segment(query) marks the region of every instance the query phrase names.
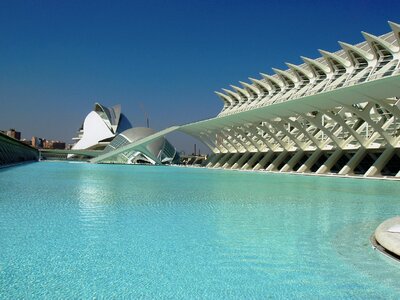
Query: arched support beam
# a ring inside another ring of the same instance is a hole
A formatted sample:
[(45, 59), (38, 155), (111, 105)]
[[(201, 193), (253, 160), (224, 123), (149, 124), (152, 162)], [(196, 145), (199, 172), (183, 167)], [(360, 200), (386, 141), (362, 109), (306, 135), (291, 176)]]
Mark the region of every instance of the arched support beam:
[[(243, 137), (247, 140), (248, 140), (251, 145), (253, 145), (255, 151), (262, 151), (261, 147), (254, 141), (252, 137), (254, 136), (254, 134), (248, 130), (246, 131), (243, 129), (239, 127), (236, 128), (236, 129), (241, 135)], [(252, 149), (248, 151), (251, 152), (253, 149)]]
[[(322, 119), (324, 115), (324, 113), (320, 111), (319, 110), (317, 114), (313, 117), (309, 116), (306, 114), (301, 114), (302, 117), (312, 124), (326, 135), (329, 139), (329, 140), (335, 144), (335, 146), (341, 148), (343, 145), (345, 141), (344, 140), (340, 140), (335, 134), (326, 128), (324, 124), (322, 124)], [(320, 144), (320, 148), (323, 148), (326, 143), (328, 143), (328, 141)]]
[(307, 78), (308, 80), (309, 81), (314, 78), (314, 74), (311, 72), (299, 66), (289, 63), (284, 63), (295, 73), (296, 73), (299, 79), (300, 80), (304, 81), (303, 77)]
[(233, 100), (232, 107), (238, 107), (236, 106), (240, 105), (241, 101), (241, 97), (236, 93), (230, 90), (226, 89), (221, 89), (225, 92), (230, 95), (232, 100)]
[(248, 91), (248, 93), (253, 95), (255, 99), (256, 98), (259, 97), (262, 93), (259, 88), (254, 85), (252, 85), (248, 83), (241, 81), (238, 82)]
[(248, 146), (237, 136), (240, 135), (236, 132), (234, 127), (224, 127), (222, 130), (227, 137), (231, 143), (239, 153), (243, 153), (244, 152), (249, 151)]
[[(369, 113), (372, 107), (371, 103), (369, 103), (362, 109), (364, 110), (359, 110), (354, 107), (350, 105), (344, 104), (346, 103), (336, 102), (346, 108), (349, 111), (353, 113), (358, 116), (371, 127), (373, 128), (375, 132), (379, 134), (385, 141), (388, 144), (394, 146), (393, 144), (394, 140), (393, 138), (387, 135), (387, 134), (378, 124), (371, 120)], [(370, 143), (374, 142), (372, 140), (368, 139), (367, 140), (362, 146), (367, 147)]]
[(290, 132), (286, 129), (282, 121), (280, 122), (274, 122), (270, 123), (271, 125), (275, 127), (280, 131), (294, 143), (298, 149), (305, 150), (306, 146), (307, 145), (303, 142), (299, 140)]
[[(209, 147), (213, 152), (214, 153), (221, 153), (223, 152), (221, 148), (219, 148), (216, 144), (214, 140), (213, 142), (207, 134), (200, 133), (196, 135), (192, 135), (193, 137), (198, 139), (203, 143)], [(226, 148), (225, 150), (227, 150)]]
[(388, 22), (395, 36), (397, 41), (398, 47), (400, 47), (400, 25), (396, 23), (390, 21)]
[[(351, 135), (352, 139), (354, 139), (362, 146), (364, 146), (366, 144), (367, 140), (363, 137), (345, 122), (345, 120), (340, 116), (339, 115), (329, 111), (325, 111), (325, 115), (326, 115), (337, 123), (341, 126)], [(342, 145), (345, 146), (350, 142), (347, 139), (346, 142)]]
[(375, 44), (379, 44), (381, 47), (385, 49), (393, 55), (399, 52), (400, 48), (399, 46), (395, 46), (389, 43), (383, 39), (379, 37), (373, 35), (366, 32), (362, 32), (363, 35), (370, 47), (374, 52), (377, 59), (380, 55), (376, 48)]
[(337, 69), (337, 64), (338, 64), (343, 68), (346, 70), (349, 70), (352, 66), (352, 65), (351, 61), (348, 60), (339, 56), (336, 54), (323, 50), (320, 49), (318, 50), (327, 62), (331, 67), (333, 69)]
[(292, 88), (299, 82), (298, 78), (287, 72), (276, 68), (272, 68), (273, 71), (280, 77), (282, 82), (284, 83), (287, 88)]
[[(250, 132), (259, 140), (269, 149), (273, 151), (274, 150), (278, 147), (277, 146), (272, 144), (266, 139), (259, 134), (256, 129), (256, 127), (252, 126), (251, 127), (247, 127), (247, 130)], [(264, 150), (266, 149), (261, 149)]]
[(321, 148), (320, 147), (319, 143), (320, 144), (313, 135), (309, 133), (306, 129), (298, 120), (299, 116), (295, 117), (294, 116), (295, 120), (294, 120), (287, 118), (281, 118), (284, 120), (288, 123), (292, 124), (297, 130), (308, 138), (309, 142), (310, 143), (306, 143), (305, 149), (306, 148), (312, 143), (315, 149)]
[[(239, 145), (239, 146), (233, 142), (234, 137), (224, 128), (222, 129), (220, 129), (219, 133), (221, 134), (223, 141), (231, 146), (231, 149), (228, 151), (232, 153), (238, 152), (241, 152), (242, 150), (240, 144)], [(234, 149), (234, 151), (231, 150)]]
[(285, 86), (285, 84), (280, 80), (279, 79), (269, 75), (262, 73), (260, 73), (265, 80), (270, 83), (270, 84), (273, 88), (277, 92), (282, 90)]
[(289, 143), (282, 141), (278, 136), (277, 138), (276, 134), (271, 131), (268, 127), (268, 126), (263, 125), (258, 127), (256, 127), (266, 132), (269, 136), (271, 136), (280, 146), (281, 144), (282, 149), (286, 150), (290, 150), (292, 145), (288, 144)]
[[(241, 153), (245, 152), (249, 152), (253, 150), (257, 149), (249, 140), (248, 138), (243, 131), (236, 127), (231, 127), (230, 129), (230, 133), (233, 133), (234, 139), (242, 146), (245, 151), (240, 151)], [(253, 145), (254, 149), (251, 149), (250, 146), (245, 143), (239, 136), (240, 136), (246, 141), (248, 141)]]
[(225, 110), (232, 106), (233, 102), (233, 101), (230, 97), (225, 94), (221, 93), (217, 91), (215, 91), (215, 95), (216, 93), (218, 97), (222, 100), (224, 105), (223, 110)]
[(339, 41), (339, 44), (343, 49), (351, 60), (353, 65), (353, 66), (357, 66), (360, 63), (357, 57), (357, 55), (364, 59), (367, 64), (369, 65), (373, 62), (375, 58), (374, 55), (353, 45)]
[(242, 102), (243, 102), (247, 101), (250, 97), (250, 95), (246, 90), (236, 86), (232, 85), (230, 85), (241, 97)]
[(255, 85), (259, 87), (259, 89), (263, 91), (265, 95), (267, 95), (272, 94), (274, 90), (271, 85), (270, 85), (267, 83), (257, 79), (251, 78), (249, 78)]
[(301, 59), (313, 70), (316, 77), (321, 74), (321, 72), (325, 74), (327, 76), (330, 72), (331, 74), (331, 70), (328, 66), (317, 61), (303, 56), (301, 56)]

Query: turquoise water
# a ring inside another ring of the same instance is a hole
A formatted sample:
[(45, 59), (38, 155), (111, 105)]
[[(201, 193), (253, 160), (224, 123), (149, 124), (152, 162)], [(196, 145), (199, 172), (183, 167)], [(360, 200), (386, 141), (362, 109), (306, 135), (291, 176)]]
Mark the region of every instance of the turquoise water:
[(379, 223), (390, 217), (400, 214), (400, 183), (396, 182), (254, 173), (189, 168), (59, 163), (45, 162), (0, 170), (0, 299), (28, 298), (182, 298), (186, 299), (267, 298), (400, 298), (400, 268), (371, 249), (369, 237)]

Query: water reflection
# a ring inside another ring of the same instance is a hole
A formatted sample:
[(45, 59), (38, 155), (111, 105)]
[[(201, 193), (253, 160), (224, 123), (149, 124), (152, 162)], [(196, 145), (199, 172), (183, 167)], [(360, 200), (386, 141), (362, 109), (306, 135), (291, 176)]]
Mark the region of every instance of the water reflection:
[(88, 239), (95, 239), (101, 237), (109, 224), (112, 220), (112, 198), (113, 200), (112, 192), (113, 194), (112, 187), (108, 185), (108, 181), (98, 177), (98, 174), (94, 175), (91, 171), (92, 166), (85, 164), (80, 164), (77, 171), (79, 175), (76, 185), (79, 211), (79, 219), (82, 231)]
[(2, 197), (0, 213), (1, 245), (0, 295), (7, 293), (12, 298), (30, 298), (22, 293), (29, 287), (30, 297), (41, 297), (44, 290), (49, 298), (92, 298), (100, 296), (106, 298), (267, 298), (316, 298), (378, 298), (391, 296), (398, 291), (399, 271), (388, 264), (384, 264), (370, 249), (368, 242), (369, 235), (380, 221), (398, 213), (398, 196), (400, 189), (399, 183), (344, 179), (246, 173), (199, 169), (78, 164), (45, 163), (36, 164), (10, 172), (1, 185)]
[[(369, 237), (381, 221), (399, 212), (397, 197), (400, 187), (393, 182), (366, 181), (347, 179), (272, 175), (243, 177), (240, 185), (232, 183), (236, 180), (235, 175), (225, 174), (213, 186), (212, 192), (215, 198), (224, 199), (215, 203), (216, 219), (216, 228), (220, 241), (226, 248), (226, 260), (234, 259), (238, 264), (243, 264), (256, 271), (264, 273), (269, 282), (280, 284), (296, 273), (292, 283), (300, 284), (303, 279), (302, 273), (307, 274), (307, 279), (322, 288), (326, 288), (327, 278), (335, 278), (336, 284), (344, 283), (341, 278), (348, 280), (346, 265), (350, 261), (357, 266), (358, 272), (353, 275), (356, 282), (358, 277), (367, 276), (372, 269), (389, 271), (387, 265), (382, 268), (381, 261), (370, 253)], [(396, 283), (400, 275), (390, 282), (392, 288), (398, 289)], [(342, 269), (332, 266), (331, 260), (337, 260), (338, 267), (343, 263)], [(373, 276), (375, 280), (379, 279), (379, 276)]]

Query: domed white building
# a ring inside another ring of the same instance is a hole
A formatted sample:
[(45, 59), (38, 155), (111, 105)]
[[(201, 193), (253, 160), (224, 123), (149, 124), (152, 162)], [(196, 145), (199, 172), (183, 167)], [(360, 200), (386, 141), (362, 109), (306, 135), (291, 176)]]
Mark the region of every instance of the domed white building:
[[(104, 106), (96, 102), (93, 110), (86, 117), (78, 133), (78, 137), (73, 139), (77, 141), (72, 148), (74, 150), (103, 150), (103, 153), (107, 153), (119, 148), (130, 144), (156, 133), (154, 129), (139, 127), (133, 128), (130, 122), (121, 112), (121, 105), (116, 105), (110, 108)], [(179, 163), (179, 156), (177, 150), (162, 136), (141, 147), (132, 149), (109, 158), (103, 163), (146, 164), (172, 164)], [(76, 156), (73, 154), (69, 154), (69, 158)]]
[[(179, 155), (175, 148), (171, 145), (169, 141), (163, 137), (161, 137), (146, 145), (140, 148), (121, 153), (103, 162), (108, 163), (141, 164), (171, 164), (179, 163)], [(137, 127), (128, 129), (116, 136), (108, 146), (104, 149), (104, 153), (106, 153), (127, 145), (142, 139), (157, 132), (151, 128)]]

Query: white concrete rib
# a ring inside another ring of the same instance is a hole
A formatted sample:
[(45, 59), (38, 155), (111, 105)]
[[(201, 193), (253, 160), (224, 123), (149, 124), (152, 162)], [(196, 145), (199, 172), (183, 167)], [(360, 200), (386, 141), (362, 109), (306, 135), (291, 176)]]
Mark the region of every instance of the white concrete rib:
[(249, 78), (251, 83), (241, 82), (242, 88), (232, 85), (233, 91), (225, 89), (223, 95), (217, 93), (224, 102), (224, 107), (218, 117), (181, 126), (180, 130), (206, 141), (213, 152), (222, 154), (208, 162), (208, 166), (214, 167), (275, 170), (297, 172), (335, 173), (343, 175), (359, 174), (366, 177), (388, 175), (400, 178), (400, 30), (400, 25), (390, 22), (392, 32), (379, 36), (363, 32), (365, 41), (356, 45), (339, 42), (343, 49), (333, 53), (319, 49), (322, 56), (316, 59), (302, 57), (304, 64), (297, 66), (287, 62), (288, 70), (273, 69), (275, 76), (261, 73), (262, 79)]

